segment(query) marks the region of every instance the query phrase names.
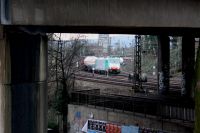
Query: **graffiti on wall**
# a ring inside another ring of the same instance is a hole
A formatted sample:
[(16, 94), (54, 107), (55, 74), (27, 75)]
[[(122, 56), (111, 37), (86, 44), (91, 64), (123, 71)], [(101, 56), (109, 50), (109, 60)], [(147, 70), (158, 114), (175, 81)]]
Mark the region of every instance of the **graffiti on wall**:
[(84, 122), (82, 118), (82, 115), (80, 111), (78, 111), (74, 113), (74, 118), (73, 125), (73, 129), (75, 133), (82, 133), (81, 130), (84, 124)]

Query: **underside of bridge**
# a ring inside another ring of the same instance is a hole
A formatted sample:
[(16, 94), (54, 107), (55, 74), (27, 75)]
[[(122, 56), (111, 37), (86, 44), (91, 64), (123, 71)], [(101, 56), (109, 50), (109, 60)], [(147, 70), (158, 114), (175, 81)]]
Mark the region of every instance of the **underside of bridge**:
[(46, 132), (46, 128), (47, 92), (46, 88), (47, 78), (47, 38), (45, 34), (49, 32), (86, 33), (110, 33), (143, 34), (149, 34), (158, 35), (159, 41), (159, 61), (161, 62), (159, 66), (159, 81), (159, 88), (160, 94), (164, 95), (168, 93), (169, 77), (169, 55), (169, 40), (168, 36), (173, 35), (183, 36), (183, 72), (185, 83), (182, 89), (182, 96), (189, 97), (195, 96), (196, 109), (195, 132), (200, 132), (200, 69), (200, 54), (197, 55), (196, 66), (194, 59), (194, 38), (200, 36), (200, 1), (196, 0), (155, 0), (151, 1), (147, 0), (88, 0), (85, 1), (81, 0), (41, 0), (1, 0), (1, 15), (0, 38), (0, 133), (42, 133)]

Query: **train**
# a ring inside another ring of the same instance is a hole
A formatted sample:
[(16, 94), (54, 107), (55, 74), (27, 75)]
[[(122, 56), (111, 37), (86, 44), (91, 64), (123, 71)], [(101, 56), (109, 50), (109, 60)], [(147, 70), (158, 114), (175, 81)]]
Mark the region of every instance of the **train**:
[(86, 58), (85, 56), (84, 63), (84, 70), (89, 71), (93, 71), (97, 73), (103, 73), (107, 72), (112, 73), (120, 73), (121, 69), (121, 67), (120, 66), (123, 61), (123, 59), (116, 57), (99, 57), (91, 56), (87, 56)]

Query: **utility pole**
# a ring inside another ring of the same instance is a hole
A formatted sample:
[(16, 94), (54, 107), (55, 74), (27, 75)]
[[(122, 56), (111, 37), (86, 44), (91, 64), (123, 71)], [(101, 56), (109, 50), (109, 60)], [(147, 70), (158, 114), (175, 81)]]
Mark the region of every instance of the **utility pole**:
[(134, 74), (133, 76), (134, 80), (135, 90), (136, 92), (141, 91), (142, 91), (142, 87), (141, 76), (141, 37), (140, 35), (136, 35), (135, 38), (135, 45), (134, 60)]
[(132, 79), (133, 86), (132, 87), (132, 91), (134, 88), (134, 82), (135, 84), (134, 77), (134, 42), (132, 40), (132, 60), (131, 58), (132, 66), (132, 71), (133, 69), (132, 73), (132, 75), (133, 73), (132, 78), (131, 78), (131, 74), (130, 76), (130, 80), (131, 79)]

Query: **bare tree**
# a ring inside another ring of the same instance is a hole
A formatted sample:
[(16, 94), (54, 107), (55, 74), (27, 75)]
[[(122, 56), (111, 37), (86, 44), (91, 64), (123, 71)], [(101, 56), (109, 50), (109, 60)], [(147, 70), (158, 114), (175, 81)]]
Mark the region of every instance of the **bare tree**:
[(70, 94), (74, 87), (75, 77), (75, 73), (80, 70), (79, 67), (78, 63), (80, 59), (80, 51), (82, 47), (86, 42), (85, 39), (80, 39), (81, 35), (69, 41), (65, 41), (61, 40), (61, 34), (50, 34), (49, 37), (50, 35), (49, 41), (50, 39), (49, 46), (49, 78), (50, 82), (55, 82), (54, 87), (50, 87), (55, 89), (52, 90), (55, 94), (55, 98), (53, 104), (53, 106), (56, 110), (62, 117), (63, 123), (63, 133), (67, 133), (68, 126), (67, 123), (68, 105), (70, 101)]

